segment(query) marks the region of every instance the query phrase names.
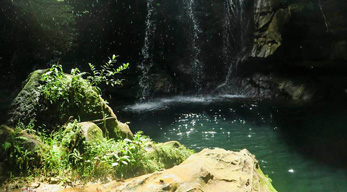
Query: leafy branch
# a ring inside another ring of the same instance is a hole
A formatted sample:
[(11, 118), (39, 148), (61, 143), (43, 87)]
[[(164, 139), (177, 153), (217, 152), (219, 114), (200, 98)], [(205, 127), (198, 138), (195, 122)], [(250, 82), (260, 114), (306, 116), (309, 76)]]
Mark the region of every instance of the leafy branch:
[(113, 67), (117, 62), (116, 58), (119, 56), (113, 55), (112, 58), (109, 58), (108, 62), (101, 66), (101, 69), (96, 69), (96, 68), (93, 64), (89, 63), (89, 66), (92, 72), (92, 76), (88, 76), (87, 78), (91, 83), (92, 85), (97, 86), (102, 83), (104, 83), (107, 85), (115, 86), (116, 85), (121, 85), (121, 84), (123, 80), (119, 79), (115, 79), (114, 76), (119, 73), (120, 73), (125, 70), (129, 67), (129, 63), (124, 63), (117, 68)]

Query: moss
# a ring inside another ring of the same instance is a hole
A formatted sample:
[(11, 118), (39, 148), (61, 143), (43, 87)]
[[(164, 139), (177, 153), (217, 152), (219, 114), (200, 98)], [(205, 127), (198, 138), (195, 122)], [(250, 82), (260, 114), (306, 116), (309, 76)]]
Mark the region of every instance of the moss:
[[(80, 121), (98, 121), (97, 123), (104, 133), (107, 136), (118, 139), (128, 137), (132, 137), (133, 135), (128, 126), (118, 121), (116, 116), (111, 109), (101, 97), (98, 90), (89, 83), (88, 81), (77, 75), (72, 75), (64, 74), (58, 84), (51, 86), (59, 86), (59, 90), (52, 91), (46, 88), (42, 94), (44, 83), (40, 81), (42, 76), (48, 70), (37, 70), (30, 74), (25, 85), (12, 104), (8, 124), (14, 126), (19, 120), (27, 124), (33, 119), (37, 127), (44, 127), (49, 132), (56, 130), (67, 122), (72, 119), (77, 119)], [(63, 94), (60, 96), (57, 94)]]
[(30, 173), (36, 167), (40, 166), (40, 160), (42, 156), (39, 149), (41, 148), (43, 144), (36, 135), (30, 134), (25, 130), (17, 129), (19, 128), (13, 129), (8, 127), (3, 124), (0, 128), (0, 134), (1, 138), (0, 147), (0, 153), (4, 162), (6, 166), (6, 171), (11, 171), (11, 172), (25, 175)]
[(259, 176), (260, 184), (262, 187), (263, 185), (265, 189), (269, 189), (272, 192), (277, 192), (277, 191), (274, 187), (273, 188), (272, 181), (268, 176), (264, 175), (264, 174), (260, 168), (259, 166), (257, 169), (258, 170), (256, 170)]
[(83, 122), (78, 124), (82, 127), (81, 128), (83, 133), (86, 140), (87, 141), (91, 142), (95, 142), (103, 139), (103, 133), (101, 129), (95, 124), (91, 122)]
[(14, 100), (11, 105), (11, 109), (9, 113), (10, 118), (9, 116), (8, 122), (7, 124), (14, 126), (16, 125), (19, 120), (23, 121), (27, 124), (32, 120), (30, 119), (35, 119), (35, 115), (39, 112), (40, 104), (39, 105), (40, 93), (38, 87), (40, 84), (41, 75), (45, 73), (48, 70), (37, 70), (33, 72), (32, 72), (24, 83), (25, 83), (24, 87), (23, 88), (19, 93)]
[(153, 151), (149, 153), (150, 158), (154, 159), (159, 165), (159, 167), (166, 168), (170, 168), (181, 163), (191, 155), (195, 152), (187, 148), (183, 145), (176, 141), (170, 141), (170, 142), (154, 144), (154, 149)]
[[(42, 175), (57, 177), (67, 180), (81, 179), (85, 181), (96, 180), (111, 178), (115, 179), (124, 178), (128, 178), (158, 171), (178, 165), (191, 155), (193, 152), (179, 143), (175, 141), (164, 143), (153, 144), (149, 138), (137, 132), (132, 140), (128, 139), (120, 140), (116, 141), (112, 139), (103, 138), (101, 131), (95, 124), (89, 122), (79, 123), (76, 121), (69, 123), (55, 133), (48, 135), (38, 131), (33, 131), (34, 127), (30, 125), (26, 126), (19, 126), (14, 130), (5, 126), (0, 126), (0, 135), (4, 136), (11, 144), (4, 159), (9, 159), (8, 163), (12, 170), (21, 171), (21, 175), (27, 176)], [(85, 137), (84, 127), (90, 129), (90, 135)], [(27, 134), (29, 132), (34, 133), (41, 136)], [(86, 140), (90, 136), (95, 140)], [(29, 130), (27, 132), (22, 129)], [(146, 150), (151, 147), (151, 150)]]

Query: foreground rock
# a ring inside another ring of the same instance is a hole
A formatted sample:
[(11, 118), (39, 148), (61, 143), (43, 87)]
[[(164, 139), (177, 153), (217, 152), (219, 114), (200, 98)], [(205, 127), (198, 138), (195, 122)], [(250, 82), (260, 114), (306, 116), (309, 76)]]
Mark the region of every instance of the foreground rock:
[(211, 192), (225, 191), (240, 192), (274, 192), (276, 191), (271, 184), (271, 180), (263, 174), (256, 159), (250, 152), (245, 149), (239, 152), (226, 151), (225, 149), (205, 149), (199, 153), (193, 155), (181, 164), (170, 169), (126, 180), (124, 182), (116, 181), (101, 185), (100, 184), (87, 186), (79, 188), (67, 189), (63, 190), (63, 192), (73, 192), (82, 191), (86, 192), (105, 191), (115, 192), (116, 191), (129, 191), (148, 192), (171, 191), (186, 192), (190, 191)]

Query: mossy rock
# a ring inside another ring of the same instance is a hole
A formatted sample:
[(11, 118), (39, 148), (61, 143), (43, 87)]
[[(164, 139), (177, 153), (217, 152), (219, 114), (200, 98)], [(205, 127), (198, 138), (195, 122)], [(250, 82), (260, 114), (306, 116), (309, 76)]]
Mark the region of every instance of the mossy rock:
[(4, 150), (5, 146), (5, 142), (9, 140), (9, 138), (13, 133), (14, 135), (14, 130), (5, 125), (1, 125), (0, 128), (0, 158), (1, 160), (5, 160), (6, 156), (6, 150)]
[(166, 169), (180, 164), (181, 163), (191, 155), (195, 152), (187, 148), (183, 145), (176, 141), (171, 141), (164, 143), (150, 144), (148, 148), (146, 150), (148, 151), (148, 155), (153, 159), (159, 164), (159, 168), (161, 166)]
[[(81, 78), (77, 81), (77, 90), (69, 90), (68, 97), (69, 102), (59, 100), (55, 103), (50, 103), (41, 93), (40, 86), (45, 84), (41, 80), (42, 75), (48, 71), (46, 70), (37, 70), (32, 73), (28, 77), (23, 88), (11, 104), (11, 109), (9, 113), (8, 124), (15, 126), (19, 120), (20, 121), (27, 125), (32, 119), (37, 127), (43, 127), (51, 132), (62, 126), (72, 119), (77, 119), (81, 121), (93, 121), (97, 123), (106, 136), (117, 139), (124, 138), (132, 138), (133, 135), (128, 125), (120, 122), (112, 110), (101, 97), (95, 88), (88, 81)], [(72, 80), (72, 76), (64, 73), (64, 84), (71, 87)]]
[(22, 89), (16, 97), (12, 102), (11, 105), (11, 109), (9, 113), (9, 116), (7, 124), (15, 126), (18, 122), (19, 120), (26, 123), (29, 123), (31, 119), (36, 119), (36, 115), (40, 112), (40, 109), (44, 106), (40, 105), (40, 92), (38, 88), (40, 86), (40, 82), (41, 76), (48, 70), (37, 70), (33, 72), (29, 75), (29, 76), (24, 83), (24, 87)]
[(0, 139), (1, 137), (0, 143), (1, 147), (0, 148), (0, 155), (6, 166), (3, 171), (5, 170), (20, 171), (16, 169), (24, 170), (39, 166), (41, 157), (40, 150), (44, 144), (34, 135), (29, 134), (26, 130), (15, 130), (5, 125), (0, 125)]
[(82, 123), (77, 124), (81, 126), (82, 133), (84, 137), (87, 142), (95, 142), (95, 141), (103, 139), (103, 133), (101, 129), (95, 124), (91, 122), (80, 122)]

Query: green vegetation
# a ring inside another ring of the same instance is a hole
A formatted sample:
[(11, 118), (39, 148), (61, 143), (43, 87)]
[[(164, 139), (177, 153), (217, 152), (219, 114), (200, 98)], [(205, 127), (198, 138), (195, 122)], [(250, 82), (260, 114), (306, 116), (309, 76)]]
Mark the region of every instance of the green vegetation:
[(182, 162), (193, 153), (193, 151), (188, 149), (187, 148), (176, 141), (171, 141), (169, 142), (156, 144), (155, 148), (156, 150), (152, 153), (152, 157), (156, 159), (156, 161), (160, 162), (166, 167), (164, 168), (169, 168), (179, 164)]
[(109, 58), (108, 62), (101, 66), (101, 69), (96, 69), (96, 68), (93, 64), (89, 63), (89, 66), (92, 72), (92, 76), (88, 76), (87, 78), (91, 83), (92, 85), (97, 86), (101, 83), (106, 83), (104, 84), (114, 86), (116, 85), (120, 85), (122, 82), (122, 80), (113, 78), (115, 75), (128, 68), (129, 67), (129, 63), (124, 63), (117, 68), (113, 67), (117, 62), (116, 58), (119, 56), (113, 55), (112, 58)]
[(85, 97), (84, 93), (88, 92), (88, 90), (93, 91), (100, 93), (100, 88), (96, 87), (102, 83), (113, 86), (121, 84), (122, 80), (114, 78), (117, 74), (125, 70), (129, 67), (129, 63), (125, 63), (117, 68), (114, 67), (117, 61), (116, 59), (116, 55), (113, 55), (108, 62), (101, 66), (101, 69), (96, 69), (96, 67), (90, 63), (89, 64), (92, 74), (87, 76), (87, 82), (82, 76), (87, 74), (86, 72), (82, 72), (77, 68), (72, 69), (69, 75), (65, 75), (62, 67), (59, 63), (52, 65), (48, 72), (43, 74), (41, 80), (45, 83), (39, 87), (40, 91), (45, 99), (49, 101), (51, 104), (61, 102), (62, 108), (67, 103), (72, 103), (78, 105), (82, 103), (84, 97)]
[(37, 158), (37, 153), (36, 148), (38, 141), (32, 136), (28, 136), (27, 130), (32, 131), (34, 126), (33, 123), (29, 123), (26, 127), (23, 123), (19, 122), (17, 126), (14, 130), (8, 128), (9, 133), (6, 141), (2, 145), (3, 150), (8, 153), (8, 161), (11, 166), (15, 168), (14, 171), (22, 171), (30, 174), (32, 170), (29, 169), (29, 167), (34, 167), (36, 163)]
[[(13, 120), (29, 116), (23, 122), (19, 122), (14, 129), (4, 126), (0, 126), (0, 153), (5, 159), (10, 175), (29, 177), (41, 176), (58, 178), (62, 182), (78, 180), (88, 181), (92, 180), (115, 179), (127, 178), (168, 168), (180, 163), (194, 152), (177, 143), (156, 144), (140, 132), (133, 135), (127, 125), (118, 121), (112, 110), (101, 97), (101, 90), (97, 87), (102, 83), (113, 86), (121, 84), (120, 80), (113, 77), (130, 66), (127, 62), (115, 69), (116, 57), (114, 54), (99, 70), (94, 65), (90, 64), (91, 74), (83, 72), (76, 68), (71, 70), (70, 74), (64, 73), (62, 65), (56, 64), (46, 70), (39, 70), (32, 73), (28, 79), (26, 85), (14, 101)], [(101, 126), (95, 125), (92, 121), (97, 122)]]
[(100, 120), (102, 130), (105, 135), (115, 138), (131, 137), (133, 135), (127, 125), (125, 125), (118, 121), (111, 108), (108, 106), (106, 101), (101, 98), (101, 91), (98, 86), (102, 83), (113, 86), (121, 83), (122, 80), (116, 79), (115, 76), (129, 67), (129, 63), (125, 63), (117, 67), (113, 66), (116, 64), (116, 57), (114, 54), (108, 62), (101, 66), (100, 69), (90, 64), (91, 69), (91, 73), (81, 72), (78, 68), (72, 69), (69, 74), (64, 73), (63, 68), (59, 63), (52, 66), (50, 69), (34, 71), (29, 77), (24, 88), (13, 101), (10, 113), (10, 121), (12, 126), (20, 120), (25, 123), (29, 123), (32, 119), (38, 127), (45, 125), (47, 129), (52, 132), (56, 130), (71, 119), (76, 119), (82, 122), (87, 121)]
[(269, 175), (264, 175), (264, 174), (260, 168), (258, 167), (256, 170), (260, 177), (259, 180), (260, 180), (260, 184), (263, 186), (264, 186), (272, 192), (277, 192), (277, 190), (273, 187), (272, 183), (272, 179), (267, 176)]
[[(86, 181), (112, 178), (113, 179), (127, 178), (168, 168), (180, 163), (194, 152), (181, 145), (177, 146), (169, 144), (155, 144), (147, 137), (140, 132), (134, 135), (133, 139), (125, 139), (116, 141), (112, 139), (103, 138), (98, 140), (86, 141), (82, 133), (81, 125), (76, 121), (69, 123), (54, 133), (48, 134), (38, 131), (31, 122), (27, 127), (20, 122), (9, 138), (2, 146), (9, 158), (9, 162), (21, 176), (34, 176), (43, 175), (47, 177), (57, 177), (64, 181), (77, 179), (81, 179)], [(25, 142), (34, 138), (37, 145), (29, 149)]]

